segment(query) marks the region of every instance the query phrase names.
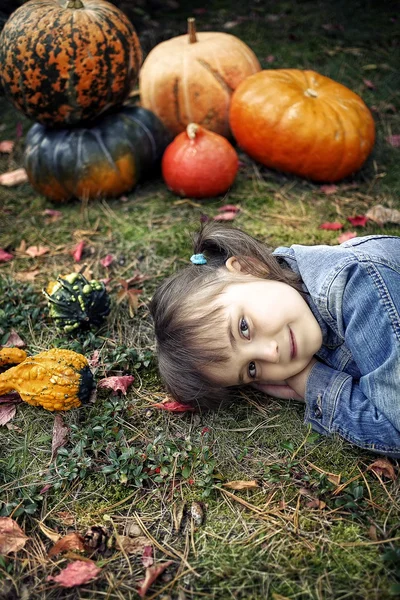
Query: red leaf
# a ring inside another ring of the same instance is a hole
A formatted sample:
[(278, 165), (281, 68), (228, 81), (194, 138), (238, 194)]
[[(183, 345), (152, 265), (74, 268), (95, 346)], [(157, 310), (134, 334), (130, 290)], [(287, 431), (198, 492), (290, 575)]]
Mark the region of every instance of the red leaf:
[(111, 254), (107, 254), (104, 258), (100, 260), (101, 265), (106, 268), (108, 267), (114, 262), (114, 258)]
[(370, 89), (375, 89), (376, 87), (372, 81), (367, 79), (363, 79), (363, 82), (366, 87)]
[(354, 217), (348, 217), (347, 219), (352, 225), (357, 227), (358, 226), (362, 227), (365, 226), (368, 220), (368, 218), (364, 215), (357, 215)]
[(26, 346), (25, 342), (21, 339), (19, 335), (15, 330), (13, 327), (10, 332), (10, 334), (5, 344), (3, 345), (6, 347), (15, 347), (22, 348)]
[(50, 462), (51, 462), (56, 458), (57, 454), (59, 448), (64, 446), (68, 439), (69, 431), (69, 427), (65, 425), (63, 418), (60, 414), (56, 414), (54, 420), (53, 430), (52, 445), (52, 450)]
[(13, 419), (16, 413), (16, 407), (14, 403), (13, 404), (5, 403), (1, 403), (0, 406), (0, 426), (4, 425)]
[(4, 555), (18, 551), (24, 547), (28, 538), (16, 522), (11, 517), (0, 517), (0, 555)]
[(76, 245), (72, 252), (72, 256), (73, 256), (75, 262), (80, 262), (82, 255), (83, 249), (85, 245), (85, 242), (82, 240)]
[(153, 549), (151, 545), (145, 545), (143, 550), (142, 559), (142, 563), (145, 568), (147, 568), (152, 566), (154, 562), (153, 556)]
[(0, 153), (3, 153), (10, 154), (14, 146), (14, 142), (12, 141), (5, 140), (0, 142)]
[(14, 258), (13, 255), (0, 248), (0, 262), (6, 262), (11, 260)]
[(215, 216), (213, 218), (214, 221), (231, 221), (235, 219), (237, 213), (232, 211), (228, 211)]
[(319, 226), (320, 229), (331, 230), (338, 230), (343, 228), (343, 224), (342, 224), (338, 222), (325, 222)]
[(224, 212), (232, 212), (236, 213), (240, 211), (240, 209), (238, 206), (230, 204), (226, 205), (225, 205), (219, 208), (218, 211), (219, 212), (223, 213)]
[(400, 146), (400, 135), (398, 134), (394, 135), (391, 135), (387, 137), (386, 136), (386, 140), (392, 147), (399, 148)]
[(61, 587), (70, 588), (87, 583), (97, 577), (102, 570), (92, 561), (83, 561), (77, 560), (71, 563), (56, 576), (48, 576), (46, 581), (56, 581)]
[(151, 406), (162, 409), (167, 411), (174, 412), (193, 412), (196, 408), (188, 404), (184, 404), (177, 401), (167, 399), (160, 403), (156, 403)]
[(141, 584), (140, 588), (138, 589), (138, 593), (141, 598), (144, 598), (148, 590), (152, 584), (166, 568), (174, 562), (170, 560), (158, 566), (153, 566), (146, 569), (145, 578)]
[(333, 194), (337, 192), (339, 187), (333, 184), (331, 185), (324, 185), (320, 186), (320, 191), (327, 195)]
[(27, 174), (24, 168), (20, 168), (13, 171), (5, 173), (0, 176), (0, 184), (8, 187), (20, 184), (28, 181)]
[(354, 238), (357, 237), (357, 233), (355, 232), (346, 232), (337, 237), (339, 245), (340, 244), (344, 242)]
[(128, 375), (123, 376), (113, 376), (99, 380), (98, 387), (111, 389), (115, 391), (121, 391), (125, 396), (128, 388), (133, 382), (135, 377)]

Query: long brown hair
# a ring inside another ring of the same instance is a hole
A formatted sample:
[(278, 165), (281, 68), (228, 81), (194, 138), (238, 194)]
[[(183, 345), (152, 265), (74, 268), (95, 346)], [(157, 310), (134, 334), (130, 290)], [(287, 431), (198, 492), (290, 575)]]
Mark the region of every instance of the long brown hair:
[(200, 265), (191, 264), (188, 256), (188, 266), (166, 279), (155, 292), (150, 304), (155, 330), (159, 371), (168, 392), (175, 399), (183, 403), (196, 404), (201, 407), (214, 407), (230, 397), (230, 388), (222, 388), (205, 377), (203, 369), (211, 364), (226, 362), (229, 357), (226, 347), (218, 343), (218, 335), (222, 327), (222, 309), (218, 304), (218, 297), (230, 283), (248, 282), (247, 275), (239, 276), (231, 274), (225, 266), (226, 260), (235, 255), (244, 273), (259, 277), (287, 283), (303, 294), (300, 278), (272, 254), (272, 250), (262, 242), (236, 228), (214, 222), (205, 224), (194, 238), (194, 254), (204, 254), (208, 264)]

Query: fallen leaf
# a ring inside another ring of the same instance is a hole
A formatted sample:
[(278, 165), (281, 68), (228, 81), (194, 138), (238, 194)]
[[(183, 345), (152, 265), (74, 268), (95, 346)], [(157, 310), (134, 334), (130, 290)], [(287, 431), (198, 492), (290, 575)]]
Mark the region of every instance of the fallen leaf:
[(342, 224), (338, 222), (325, 222), (319, 226), (319, 229), (330, 230), (338, 230), (343, 228), (343, 224)]
[(60, 521), (64, 524), (68, 526), (72, 526), (75, 522), (75, 515), (67, 511), (61, 511), (56, 513), (56, 515)]
[(48, 576), (46, 581), (53, 581), (57, 583), (62, 587), (66, 588), (70, 588), (87, 583), (95, 578), (100, 574), (101, 570), (93, 561), (85, 561), (77, 560), (71, 563), (56, 576)]
[(376, 89), (376, 87), (372, 81), (368, 79), (363, 79), (363, 82), (365, 86), (369, 89)]
[(54, 209), (45, 209), (42, 214), (49, 217), (50, 218), (46, 219), (46, 224), (52, 223), (57, 221), (61, 219), (63, 215), (62, 212)]
[(80, 262), (85, 244), (86, 243), (82, 240), (75, 246), (71, 253), (73, 258), (75, 262)]
[(69, 432), (70, 431), (69, 427), (65, 425), (63, 418), (60, 414), (56, 414), (54, 418), (53, 432), (52, 439), (52, 445), (50, 463), (56, 458), (59, 448), (63, 447), (68, 440)]
[(25, 342), (24, 342), (14, 328), (12, 328), (10, 332), (10, 334), (4, 346), (9, 347), (13, 347), (22, 348), (26, 346)]
[(352, 225), (357, 227), (360, 226), (362, 227), (365, 226), (369, 218), (364, 215), (357, 215), (354, 217), (348, 217), (347, 219)]
[(273, 63), (275, 60), (275, 56), (273, 55), (268, 55), (265, 60), (269, 64)]
[(20, 168), (13, 171), (0, 175), (0, 185), (8, 186), (9, 187), (23, 183), (27, 182), (28, 180), (27, 174), (24, 168)]
[(235, 219), (237, 212), (231, 211), (227, 211), (213, 217), (213, 220), (216, 221), (231, 221)]
[(336, 193), (338, 190), (338, 186), (332, 184), (330, 185), (323, 185), (319, 187), (320, 191), (327, 195), (330, 195)]
[(337, 238), (339, 244), (344, 243), (344, 242), (354, 238), (357, 237), (357, 233), (355, 232), (346, 232), (342, 234)]
[(44, 487), (40, 489), (39, 494), (41, 495), (45, 493), (51, 489), (53, 487), (52, 484), (48, 483), (43, 486)]
[(22, 400), (20, 396), (17, 392), (10, 392), (10, 393), (2, 395), (0, 398), (0, 404), (3, 403), (12, 403), (17, 404), (21, 402), (22, 402)]
[(19, 281), (27, 282), (29, 281), (33, 281), (40, 272), (40, 269), (35, 269), (37, 270), (21, 272), (16, 273), (14, 277)]
[(222, 213), (225, 212), (232, 212), (237, 213), (240, 211), (240, 207), (236, 206), (237, 205), (227, 204), (229, 205), (225, 205), (219, 208), (218, 207), (218, 212)]
[(196, 501), (194, 501), (191, 505), (190, 510), (190, 514), (193, 521), (196, 526), (200, 526), (203, 524), (204, 518), (204, 510), (202, 504)]
[(98, 382), (98, 387), (111, 389), (115, 391), (121, 391), (125, 395), (126, 395), (128, 387), (134, 382), (134, 377), (130, 375), (123, 376), (113, 376), (103, 379)]
[(386, 141), (393, 147), (395, 148), (399, 148), (400, 146), (400, 134), (395, 134), (397, 135), (391, 135), (386, 137)]
[[(43, 522), (39, 522), (38, 525), (43, 534), (54, 543), (58, 542), (61, 538), (62, 537), (59, 533), (52, 529), (46, 526)], [(39, 492), (42, 493), (42, 490)]]
[(132, 319), (139, 306), (139, 296), (142, 292), (141, 290), (133, 288), (126, 288), (118, 292), (116, 300), (117, 304), (120, 304), (123, 300), (127, 300), (129, 307), (129, 312)]
[(88, 361), (90, 367), (95, 368), (99, 366), (100, 364), (100, 351), (97, 349), (96, 348), (91, 356)]
[(0, 426), (6, 425), (7, 423), (13, 419), (16, 413), (16, 406), (13, 402), (13, 404), (5, 403), (1, 403), (0, 406)]
[(366, 217), (379, 225), (384, 225), (382, 224), (389, 223), (400, 224), (400, 211), (395, 209), (391, 209), (384, 207), (381, 205), (376, 205), (366, 212)]
[(25, 545), (28, 538), (16, 522), (11, 517), (0, 517), (0, 554), (6, 555), (12, 552), (16, 552), (22, 549)]
[(119, 535), (116, 541), (116, 546), (122, 549), (127, 554), (133, 554), (135, 555), (143, 553), (145, 547), (147, 547), (149, 543), (148, 537), (142, 536), (132, 537), (128, 535), (124, 536), (123, 535)]
[(46, 254), (50, 251), (50, 247), (40, 246), (31, 246), (26, 249), (26, 254), (34, 258)]
[(378, 541), (377, 529), (375, 525), (371, 525), (368, 531), (368, 534), (371, 540), (376, 541)]
[(367, 471), (371, 470), (377, 474), (385, 477), (394, 481), (396, 478), (396, 474), (393, 466), (391, 462), (386, 458), (382, 458), (375, 460), (372, 464), (367, 467)]
[(166, 568), (170, 566), (174, 561), (170, 560), (158, 566), (147, 567), (145, 574), (145, 578), (138, 589), (138, 593), (141, 598), (144, 598), (148, 590), (155, 580), (164, 572)]
[(114, 262), (114, 258), (111, 254), (107, 254), (104, 258), (100, 260), (101, 265), (106, 268), (108, 267)]
[(177, 401), (171, 400), (164, 400), (163, 402), (159, 403), (152, 404), (152, 407), (161, 409), (172, 412), (193, 412), (196, 408), (188, 404), (184, 404)]
[(4, 249), (0, 248), (0, 262), (6, 262), (11, 260), (15, 257), (13, 255), (5, 251)]
[(230, 489), (239, 490), (254, 489), (259, 487), (258, 481), (254, 480), (245, 481), (241, 480), (234, 480), (223, 484), (223, 487), (226, 487)]
[(144, 546), (143, 550), (142, 559), (142, 563), (145, 568), (151, 567), (152, 566), (154, 562), (153, 555), (153, 550), (152, 546), (148, 544)]
[(57, 540), (53, 547), (49, 550), (48, 555), (50, 558), (59, 554), (71, 550), (85, 551), (84, 539), (82, 535), (77, 532), (72, 532)]
[(8, 154), (11, 153), (14, 146), (14, 142), (13, 141), (5, 140), (0, 142), (0, 153), (4, 153)]

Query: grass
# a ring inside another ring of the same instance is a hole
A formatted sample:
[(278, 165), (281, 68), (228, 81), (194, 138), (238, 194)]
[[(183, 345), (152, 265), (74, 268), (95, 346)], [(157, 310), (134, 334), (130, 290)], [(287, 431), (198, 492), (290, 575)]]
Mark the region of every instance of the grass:
[[(141, 554), (127, 556), (119, 548), (114, 536), (145, 534), (153, 543), (155, 562), (174, 561), (153, 585), (146, 597), (178, 600), (212, 598), (218, 599), (383, 600), (400, 595), (400, 483), (375, 476), (368, 467), (376, 457), (337, 438), (323, 438), (303, 425), (303, 407), (296, 403), (262, 398), (253, 391), (236, 398), (228, 409), (205, 414), (171, 415), (153, 408), (165, 395), (157, 375), (152, 329), (146, 305), (159, 280), (188, 261), (191, 251), (188, 234), (198, 228), (202, 213), (212, 216), (226, 202), (242, 206), (235, 224), (273, 245), (337, 243), (337, 233), (318, 229), (323, 221), (342, 220), (352, 230), (345, 218), (364, 213), (376, 203), (400, 209), (399, 150), (388, 145), (386, 136), (400, 133), (399, 40), (395, 2), (263, 2), (192, 2), (190, 11), (183, 1), (176, 9), (158, 9), (143, 36), (145, 52), (154, 42), (185, 32), (185, 20), (195, 9), (199, 29), (223, 30), (224, 23), (236, 22), (229, 32), (249, 43), (265, 68), (295, 67), (312, 68), (343, 83), (361, 95), (373, 111), (377, 127), (377, 141), (372, 155), (359, 174), (339, 185), (335, 194), (325, 195), (319, 185), (264, 168), (241, 154), (242, 167), (234, 185), (226, 196), (201, 202), (183, 202), (167, 191), (158, 175), (120, 199), (54, 206), (26, 184), (13, 188), (0, 188), (0, 246), (16, 254), (15, 260), (0, 265), (0, 333), (3, 344), (14, 327), (32, 354), (54, 346), (72, 349), (91, 357), (96, 349), (101, 355), (94, 377), (131, 373), (136, 379), (126, 396), (99, 388), (95, 403), (62, 416), (70, 428), (69, 441), (54, 462), (50, 460), (54, 415), (22, 403), (9, 427), (0, 427), (0, 515), (13, 517), (30, 538), (23, 551), (0, 558), (0, 598), (60, 599), (137, 598), (138, 583), (144, 576)], [(85, 240), (84, 264), (93, 278), (111, 277), (110, 291), (113, 309), (101, 330), (68, 338), (53, 328), (41, 289), (60, 273), (72, 272), (75, 263), (69, 253), (79, 240)], [(63, 535), (71, 531), (85, 532), (96, 524), (108, 528), (110, 546), (92, 557), (102, 569), (98, 580), (64, 591), (46, 579), (67, 565), (72, 556), (47, 557), (51, 542), (44, 526)], [(11, 155), (0, 155), (1, 173), (22, 166), (23, 138), (31, 124), (1, 97), (1, 139), (15, 139), (17, 122), (24, 132)], [(141, 285), (141, 304), (133, 319), (125, 303), (116, 304), (117, 280), (130, 278), (137, 271), (149, 277)], [(370, 221), (358, 234), (399, 234), (398, 225), (379, 227)], [(257, 480), (258, 488), (234, 492), (222, 485), (231, 480)], [(33, 259), (23, 252), (22, 241), (27, 245), (47, 245), (51, 253)], [(205, 520), (196, 523), (190, 510), (194, 502), (200, 503)], [(52, 223), (44, 212), (47, 207), (61, 210), (63, 219)], [(98, 261), (108, 253), (116, 258), (107, 270)], [(32, 281), (24, 281), (20, 274), (38, 271)], [(331, 473), (340, 475), (340, 486), (332, 480)], [(373, 81), (374, 89), (366, 86), (364, 80)]]

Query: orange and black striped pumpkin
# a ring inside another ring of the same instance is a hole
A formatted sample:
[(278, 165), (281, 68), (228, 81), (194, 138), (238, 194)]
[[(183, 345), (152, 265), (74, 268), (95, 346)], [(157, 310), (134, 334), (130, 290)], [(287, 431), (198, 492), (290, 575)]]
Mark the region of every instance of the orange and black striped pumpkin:
[(6, 23), (0, 36), (0, 77), (5, 93), (16, 107), (28, 117), (45, 125), (56, 126), (70, 125), (94, 118), (114, 105), (122, 104), (129, 94), (137, 78), (142, 58), (141, 47), (133, 25), (120, 9), (104, 0), (30, 0), (15, 11)]
[(48, 128), (38, 123), (32, 126), (26, 137), (24, 161), (30, 183), (39, 192), (55, 202), (62, 202), (74, 198), (86, 200), (104, 197), (116, 197), (133, 188), (139, 180), (147, 176), (158, 164), (170, 138), (160, 120), (151, 112), (140, 107), (124, 106), (114, 113), (110, 113), (83, 127), (58, 129)]

